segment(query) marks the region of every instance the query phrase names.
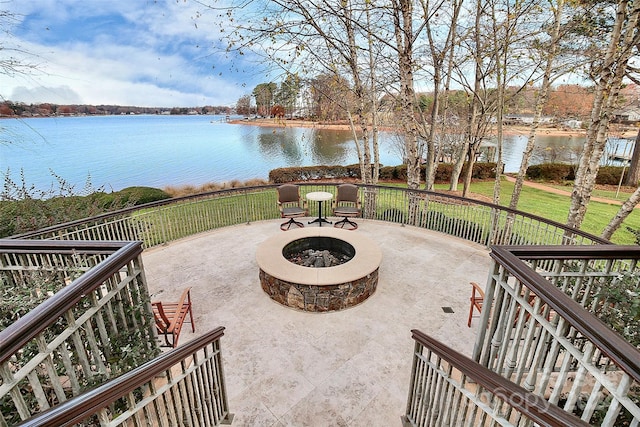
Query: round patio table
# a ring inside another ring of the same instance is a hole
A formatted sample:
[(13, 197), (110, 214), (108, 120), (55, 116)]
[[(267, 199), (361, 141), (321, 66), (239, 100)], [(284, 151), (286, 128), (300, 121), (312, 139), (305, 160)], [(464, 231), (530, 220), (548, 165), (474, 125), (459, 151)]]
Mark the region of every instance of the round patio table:
[(328, 201), (333, 198), (333, 194), (328, 192), (319, 191), (315, 192), (310, 192), (306, 194), (307, 200), (314, 201), (318, 201), (318, 218), (308, 222), (309, 224), (316, 223), (321, 227), (323, 223), (332, 224), (327, 219), (322, 217), (322, 204), (324, 201)]

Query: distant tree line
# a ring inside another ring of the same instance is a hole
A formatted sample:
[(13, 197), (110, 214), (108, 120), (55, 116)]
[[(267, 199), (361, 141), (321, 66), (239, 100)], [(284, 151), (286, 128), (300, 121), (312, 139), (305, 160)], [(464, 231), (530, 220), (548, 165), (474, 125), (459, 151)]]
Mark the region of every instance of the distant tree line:
[[(312, 79), (297, 80), (294, 86), (288, 77), (281, 83), (259, 83), (250, 94), (243, 95), (237, 102), (236, 107), (237, 114), (267, 116), (276, 116), (273, 112), (283, 108), (285, 116), (297, 116), (325, 121), (343, 121), (348, 119), (348, 114), (336, 100), (349, 100), (352, 91), (347, 82), (333, 76), (319, 75)], [(575, 84), (567, 84), (551, 88), (548, 101), (544, 106), (542, 114), (553, 118), (553, 123), (559, 125), (568, 120), (585, 121), (589, 118), (593, 97), (594, 88)], [(506, 89), (510, 94), (505, 103), (505, 115), (533, 115), (536, 95), (540, 88), (534, 87), (521, 88), (511, 87)], [(468, 97), (464, 90), (451, 90), (446, 94), (449, 111), (455, 116), (464, 117), (468, 107)], [(422, 114), (430, 114), (434, 106), (434, 92), (417, 93), (417, 107)], [(394, 98), (388, 95), (381, 98), (379, 108), (384, 111), (394, 111)], [(627, 100), (634, 101), (638, 98), (636, 85), (629, 85)]]
[(29, 104), (18, 102), (7, 101), (0, 103), (0, 117), (38, 117), (61, 116), (88, 115), (117, 115), (140, 114), (165, 114), (176, 115), (199, 114), (234, 114), (234, 108), (227, 106), (178, 107), (146, 107), (111, 105), (62, 105), (49, 103)]

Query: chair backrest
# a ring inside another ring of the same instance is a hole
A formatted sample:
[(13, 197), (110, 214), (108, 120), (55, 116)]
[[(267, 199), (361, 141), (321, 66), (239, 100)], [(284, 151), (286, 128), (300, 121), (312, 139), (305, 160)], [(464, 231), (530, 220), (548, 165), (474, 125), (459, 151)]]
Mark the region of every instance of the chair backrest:
[(358, 187), (353, 184), (340, 184), (337, 188), (336, 202), (352, 202), (358, 204), (359, 200), (358, 193)]
[(471, 298), (474, 303), (479, 301), (481, 303), (484, 298), (484, 292), (482, 288), (480, 287), (478, 283), (474, 282), (469, 282), (472, 286), (472, 293)]
[(276, 188), (278, 189), (278, 203), (286, 203), (299, 202), (300, 200), (299, 186), (292, 184), (284, 184)]

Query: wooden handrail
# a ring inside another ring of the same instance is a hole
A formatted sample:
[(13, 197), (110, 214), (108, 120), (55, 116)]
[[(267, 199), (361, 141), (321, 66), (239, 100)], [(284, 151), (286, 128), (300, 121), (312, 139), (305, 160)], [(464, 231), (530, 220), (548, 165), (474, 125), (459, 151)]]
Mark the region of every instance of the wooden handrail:
[(430, 350), (449, 363), (465, 375), (473, 380), (478, 384), (510, 405), (539, 425), (551, 427), (564, 427), (568, 426), (585, 427), (590, 425), (577, 417), (548, 402), (541, 397), (530, 393), (525, 389), (483, 366), (418, 330), (412, 329), (412, 338), (426, 348)]
[[(100, 286), (104, 281), (117, 272), (129, 261), (142, 253), (142, 242), (119, 242), (111, 241), (107, 242), (75, 241), (26, 241), (21, 242), (3, 239), (0, 243), (0, 249), (5, 251), (22, 249), (23, 253), (36, 251), (45, 252), (59, 252), (63, 250), (70, 252), (77, 248), (88, 253), (95, 253), (95, 250), (101, 250), (106, 253), (113, 252), (105, 261), (90, 269), (75, 280), (5, 329), (0, 332), (0, 364), (7, 360), (35, 336), (56, 321), (85, 295)], [(27, 250), (31, 247), (35, 250)]]
[[(640, 382), (640, 351), (594, 315), (589, 312), (558, 288), (552, 285), (518, 257), (530, 259), (551, 259), (572, 258), (579, 254), (584, 259), (592, 258), (597, 259), (620, 258), (621, 249), (630, 258), (640, 258), (640, 247), (629, 247), (629, 252), (623, 247), (618, 246), (560, 247), (510, 247), (492, 246), (490, 256), (499, 263), (561, 316), (566, 319), (569, 324), (586, 337), (598, 348), (609, 357), (623, 370), (636, 381)], [(617, 256), (613, 255), (617, 250)]]
[(106, 241), (84, 240), (67, 241), (59, 240), (17, 240), (10, 238), (0, 239), (0, 253), (33, 254), (44, 254), (48, 253), (55, 254), (111, 254), (128, 245), (132, 241), (116, 241), (112, 240)]
[(41, 427), (54, 427), (71, 426), (96, 413), (101, 409), (106, 407), (118, 399), (172, 367), (204, 347), (217, 340), (224, 335), (224, 327), (219, 327), (211, 331), (155, 358), (134, 369), (91, 390), (81, 395), (76, 396), (58, 405), (40, 413), (22, 422), (18, 426)]

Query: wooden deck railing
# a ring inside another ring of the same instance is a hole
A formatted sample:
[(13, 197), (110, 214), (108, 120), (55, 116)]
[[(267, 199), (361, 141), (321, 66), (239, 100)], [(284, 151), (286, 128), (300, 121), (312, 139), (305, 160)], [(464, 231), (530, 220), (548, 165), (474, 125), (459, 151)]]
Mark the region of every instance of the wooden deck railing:
[(469, 358), (455, 351), (418, 330), (412, 330), (415, 345), (410, 388), (406, 411), (402, 421), (405, 426), (534, 426), (532, 425), (563, 427), (569, 426), (580, 427), (590, 425), (585, 422), (506, 379)]
[(158, 357), (114, 379), (108, 381), (82, 395), (69, 400), (20, 424), (20, 426), (47, 427), (71, 426), (75, 424), (109, 426), (149, 425), (166, 426), (217, 426), (221, 424), (231, 424), (233, 417), (229, 412), (225, 386), (220, 343), (224, 328), (220, 327)]
[[(624, 276), (631, 279), (629, 292), (625, 291), (617, 304), (622, 305), (629, 299), (638, 298), (640, 271), (640, 248), (608, 245), (583, 247), (493, 247), (491, 253), (494, 263), (486, 288), (482, 314), (477, 325), (476, 343), (473, 358), (481, 364), (555, 405), (559, 405), (568, 412), (579, 414), (582, 420), (601, 426), (636, 425), (640, 422), (640, 350), (593, 315), (616, 308), (616, 303), (604, 296)], [(629, 327), (633, 330), (637, 329), (637, 319), (629, 319)]]
[[(140, 256), (142, 249), (141, 242), (29, 241), (0, 240), (0, 276), (4, 289), (11, 287), (24, 290), (30, 294), (23, 300), (17, 300), (12, 303), (17, 311), (38, 293), (46, 300), (0, 332), (0, 425), (12, 425), (50, 407), (55, 406), (110, 378), (117, 376), (158, 354), (152, 314)], [(12, 293), (6, 292), (2, 298), (8, 298)]]
[[(440, 193), (385, 186), (360, 185), (364, 218), (394, 222), (421, 227), (441, 232), (485, 245), (493, 244), (546, 245), (572, 244), (581, 245), (608, 244), (608, 241), (537, 216), (483, 202)], [(161, 201), (67, 223), (13, 237), (24, 239), (100, 240), (141, 240), (146, 248), (220, 227), (278, 218), (276, 185), (230, 189)], [(302, 196), (311, 191), (327, 191), (335, 194), (336, 183), (302, 183), (301, 188)], [(310, 216), (317, 216), (317, 203), (310, 203)]]

